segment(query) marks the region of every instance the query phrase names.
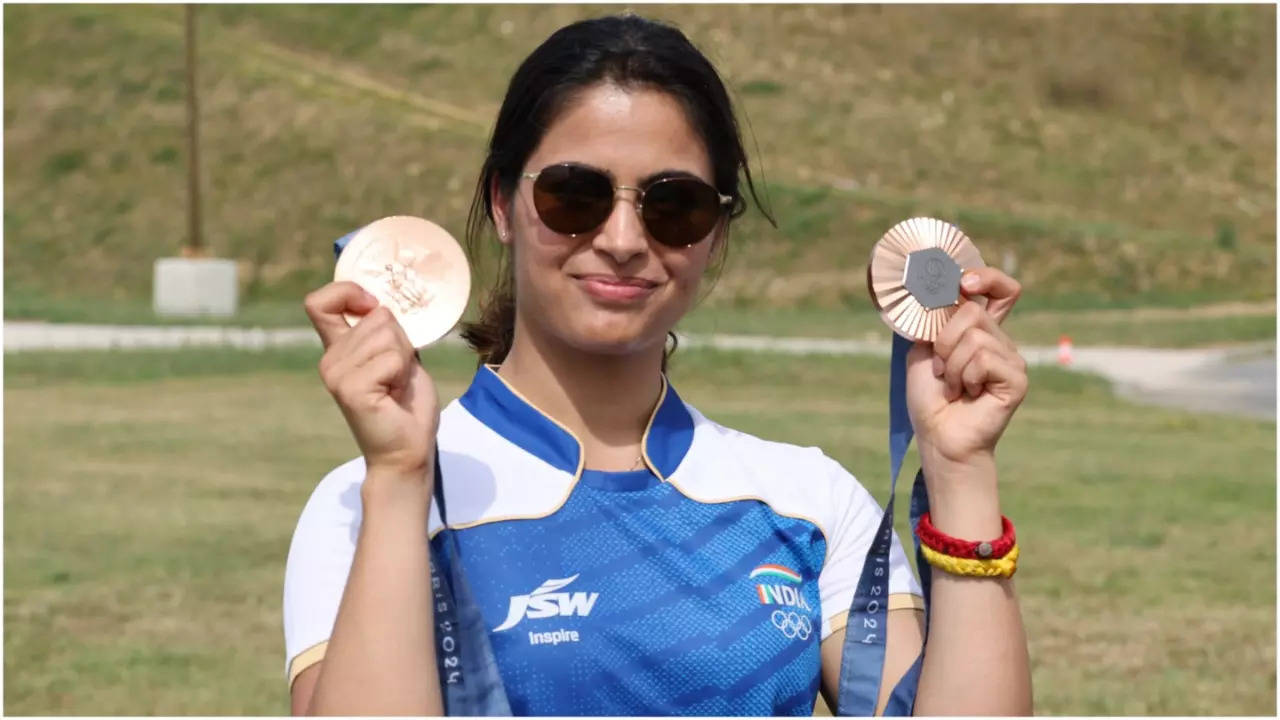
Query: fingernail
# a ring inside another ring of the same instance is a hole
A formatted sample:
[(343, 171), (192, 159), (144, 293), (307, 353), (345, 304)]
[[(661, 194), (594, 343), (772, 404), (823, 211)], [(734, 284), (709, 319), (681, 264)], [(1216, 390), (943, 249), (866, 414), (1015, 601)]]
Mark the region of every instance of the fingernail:
[(937, 377), (942, 376), (945, 371), (945, 364), (940, 357), (934, 356), (932, 360), (932, 366), (933, 374)]
[(964, 276), (962, 280), (963, 286), (967, 289), (976, 289), (979, 283), (979, 277), (975, 274), (969, 273)]
[(365, 291), (364, 294), (366, 303), (374, 305), (378, 305), (379, 303), (377, 297), (369, 292)]

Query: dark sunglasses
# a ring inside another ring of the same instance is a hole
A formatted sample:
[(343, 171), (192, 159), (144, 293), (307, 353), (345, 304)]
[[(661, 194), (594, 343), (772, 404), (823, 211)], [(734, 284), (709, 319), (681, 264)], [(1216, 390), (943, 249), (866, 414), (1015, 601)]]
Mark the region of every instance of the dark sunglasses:
[(619, 185), (615, 187), (611, 178), (602, 171), (580, 165), (567, 163), (549, 166), (536, 173), (522, 173), (522, 177), (532, 179), (534, 206), (541, 221), (554, 232), (572, 235), (588, 232), (600, 226), (611, 214), (617, 190), (637, 190), (636, 209), (649, 233), (656, 241), (671, 247), (689, 246), (705, 238), (733, 204), (733, 198), (719, 193), (713, 186), (694, 177), (672, 177), (658, 179), (641, 188)]

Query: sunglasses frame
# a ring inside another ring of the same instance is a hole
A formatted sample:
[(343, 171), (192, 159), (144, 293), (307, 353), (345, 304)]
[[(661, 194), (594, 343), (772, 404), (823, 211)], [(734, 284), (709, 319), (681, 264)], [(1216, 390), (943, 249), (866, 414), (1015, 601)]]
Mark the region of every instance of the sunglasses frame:
[[(564, 167), (596, 173), (608, 179), (613, 191), (611, 199), (616, 201), (618, 190), (631, 190), (637, 193), (634, 204), (636, 212), (648, 234), (653, 235), (653, 231), (645, 220), (643, 213), (644, 198), (647, 192), (661, 183), (675, 181), (690, 181), (699, 183), (712, 189), (717, 194), (719, 208), (722, 216), (729, 213), (735, 198), (725, 195), (712, 185), (694, 176), (683, 175), (656, 179), (643, 187), (628, 186), (615, 184), (614, 179), (605, 171), (586, 165), (570, 162), (550, 164), (536, 172), (522, 172), (521, 177), (535, 181), (548, 169)], [(675, 245), (663, 242), (654, 237), (660, 244), (670, 247), (691, 247), (704, 239), (705, 235), (692, 242)], [(593, 229), (597, 228), (607, 220), (610, 215), (606, 215)], [(580, 233), (562, 233), (575, 237), (591, 230), (587, 230)], [(538, 218), (542, 219), (540, 211)]]

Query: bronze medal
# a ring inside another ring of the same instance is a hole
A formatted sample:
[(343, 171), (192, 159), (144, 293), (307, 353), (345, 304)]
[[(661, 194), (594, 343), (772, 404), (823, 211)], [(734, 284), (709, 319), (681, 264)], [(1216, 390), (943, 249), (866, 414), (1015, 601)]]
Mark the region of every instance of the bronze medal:
[[(377, 298), (380, 303), (390, 309), (415, 348), (422, 348), (443, 336), (456, 325), (467, 305), (470, 289), (470, 270), (465, 254), (455, 239), (441, 227), (424, 219), (408, 216), (392, 216), (375, 221), (356, 232), (338, 257), (334, 275), (335, 281), (353, 281)], [(345, 319), (354, 327), (360, 316), (347, 314)]]
[(870, 296), (882, 319), (893, 331), (910, 340), (933, 342), (942, 328), (959, 307), (961, 297), (959, 282), (964, 271), (984, 266), (981, 256), (969, 238), (954, 225), (932, 218), (912, 218), (896, 224), (874, 245), (867, 271), (867, 280)]

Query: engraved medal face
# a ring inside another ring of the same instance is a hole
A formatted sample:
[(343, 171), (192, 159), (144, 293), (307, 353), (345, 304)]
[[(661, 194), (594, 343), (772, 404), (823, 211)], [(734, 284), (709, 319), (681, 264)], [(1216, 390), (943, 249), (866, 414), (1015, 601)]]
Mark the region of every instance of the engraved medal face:
[(959, 285), (962, 272), (959, 265), (944, 251), (935, 247), (913, 252), (908, 255), (903, 284), (907, 289), (923, 307), (930, 310), (954, 305), (959, 300)]
[(894, 225), (873, 248), (867, 274), (868, 289), (873, 303), (884, 321), (893, 331), (911, 340), (932, 342), (956, 310), (960, 299), (959, 282), (964, 270), (985, 266), (980, 254), (964, 233), (951, 224), (933, 218), (913, 218)]
[[(415, 348), (422, 348), (440, 338), (456, 325), (466, 307), (470, 290), (470, 271), (465, 255), (456, 240), (441, 227), (424, 219), (407, 216), (393, 216), (376, 221), (356, 232), (339, 256), (334, 275), (335, 281), (352, 280), (377, 298), (380, 303), (390, 309)], [(348, 314), (345, 319), (354, 327), (360, 316)]]

